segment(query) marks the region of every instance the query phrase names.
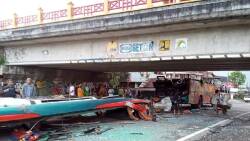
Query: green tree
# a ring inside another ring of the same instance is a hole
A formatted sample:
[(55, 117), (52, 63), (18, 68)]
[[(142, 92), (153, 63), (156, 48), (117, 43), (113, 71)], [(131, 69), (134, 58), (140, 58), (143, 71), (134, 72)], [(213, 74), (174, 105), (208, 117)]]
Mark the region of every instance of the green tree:
[(108, 75), (109, 81), (109, 85), (110, 83), (111, 87), (115, 88), (119, 86), (120, 82), (126, 82), (130, 75), (128, 74), (130, 73), (124, 72), (111, 72), (113, 73), (109, 73)]
[(0, 66), (5, 64), (6, 62), (5, 57), (2, 55), (0, 55)]
[(234, 83), (234, 84), (238, 86), (244, 84), (246, 80), (246, 75), (239, 71), (234, 71), (236, 72), (231, 72), (228, 77), (230, 81)]

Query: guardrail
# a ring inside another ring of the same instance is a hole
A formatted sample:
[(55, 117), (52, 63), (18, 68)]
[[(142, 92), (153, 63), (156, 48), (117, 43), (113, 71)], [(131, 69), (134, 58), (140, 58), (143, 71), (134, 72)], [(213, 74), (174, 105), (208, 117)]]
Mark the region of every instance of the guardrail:
[(98, 16), (117, 13), (129, 11), (138, 10), (156, 7), (170, 5), (178, 4), (197, 1), (198, 0), (104, 0), (104, 2), (102, 3), (98, 3), (90, 5), (78, 6), (74, 7), (74, 5), (71, 1), (67, 4), (67, 8), (55, 11), (44, 12), (42, 8), (39, 8), (37, 14), (33, 15), (24, 16), (20, 16), (20, 18), (15, 12), (13, 15), (10, 19), (0, 20), (0, 30), (2, 30), (14, 28), (26, 27), (27, 26), (38, 25), (55, 22), (69, 20), (84, 18), (89, 17)]

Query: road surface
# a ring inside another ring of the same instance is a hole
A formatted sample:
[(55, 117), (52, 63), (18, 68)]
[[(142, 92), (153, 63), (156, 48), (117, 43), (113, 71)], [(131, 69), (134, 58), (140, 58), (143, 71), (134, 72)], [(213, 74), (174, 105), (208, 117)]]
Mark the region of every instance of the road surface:
[[(234, 101), (233, 102), (233, 106), (232, 110), (230, 114), (234, 115), (237, 118), (233, 118), (231, 123), (227, 125), (222, 127), (218, 127), (211, 130), (210, 131), (207, 135), (203, 136), (199, 141), (250, 141), (250, 104), (242, 101), (238, 101), (236, 100)], [(247, 113), (244, 115), (239, 117), (240, 113)]]
[[(174, 141), (189, 135), (193, 133), (201, 130), (207, 127), (215, 124), (219, 122), (236, 116), (246, 112), (250, 111), (250, 104), (238, 101), (233, 101), (233, 106), (226, 116), (222, 114), (218, 115), (210, 108), (205, 108), (202, 110), (193, 110), (191, 114), (187, 114), (176, 116), (171, 115), (173, 114), (162, 114), (158, 115), (157, 122), (147, 121), (134, 121), (121, 119), (117, 119), (108, 117), (99, 119), (95, 117), (89, 117), (87, 116), (83, 117), (84, 121), (79, 123), (68, 124), (61, 122), (56, 125), (52, 125), (47, 127), (43, 127), (42, 133), (48, 137), (49, 137), (49, 141), (82, 141), (86, 140), (91, 141), (156, 141)], [(200, 139), (206, 141), (221, 141), (225, 140), (228, 141), (237, 139), (237, 141), (247, 141), (250, 132), (250, 114), (244, 117), (237, 119), (229, 126), (222, 128), (215, 129), (205, 136)], [(4, 132), (0, 131), (0, 141), (8, 141), (9, 132)], [(100, 131), (97, 133), (95, 132), (85, 133), (91, 129), (97, 129)], [(241, 140), (239, 140), (239, 137), (245, 137)]]

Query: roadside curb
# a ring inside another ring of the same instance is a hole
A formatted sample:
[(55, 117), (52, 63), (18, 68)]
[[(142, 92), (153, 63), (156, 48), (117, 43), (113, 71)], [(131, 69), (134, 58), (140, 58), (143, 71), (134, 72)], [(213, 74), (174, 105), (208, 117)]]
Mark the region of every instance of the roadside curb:
[(250, 114), (250, 112), (246, 112), (248, 113), (244, 113), (237, 116), (233, 117), (229, 119), (223, 120), (219, 122), (205, 128), (195, 132), (186, 136), (176, 140), (177, 141), (191, 141), (198, 140), (209, 133), (213, 128), (226, 126), (227, 125), (233, 122), (233, 119), (239, 118), (245, 115)]

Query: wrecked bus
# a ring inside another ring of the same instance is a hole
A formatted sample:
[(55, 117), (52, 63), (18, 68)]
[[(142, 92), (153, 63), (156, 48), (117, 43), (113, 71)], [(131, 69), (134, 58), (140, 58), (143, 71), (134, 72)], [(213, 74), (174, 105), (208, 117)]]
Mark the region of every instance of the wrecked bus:
[(211, 104), (211, 101), (216, 89), (216, 86), (214, 84), (206, 82), (207, 81), (201, 80), (197, 80), (189, 79), (190, 82), (188, 83), (190, 84), (189, 89), (189, 104), (196, 105), (200, 107), (205, 104)]
[[(170, 96), (177, 95), (181, 97), (180, 103), (183, 104), (189, 104), (193, 106), (200, 107), (203, 105), (211, 104), (211, 100), (215, 92), (216, 88), (213, 77), (209, 77), (204, 75), (205, 74), (197, 73), (166, 73), (166, 75), (164, 76), (158, 76), (156, 82), (155, 81), (156, 95), (160, 95), (162, 94), (166, 96)], [(158, 85), (160, 84), (161, 86)]]
[(216, 85), (214, 83), (214, 78), (210, 76), (211, 77), (204, 76), (203, 74), (199, 73), (188, 73), (184, 72), (186, 73), (165, 73), (165, 75), (159, 75), (156, 79), (152, 79), (147, 81), (148, 84), (144, 84), (144, 85), (145, 86), (134, 89), (135, 95), (139, 98), (143, 98), (150, 99), (156, 97), (158, 97), (160, 100), (166, 97), (172, 97), (175, 95), (179, 95), (177, 96), (181, 97), (180, 103), (184, 106), (189, 106), (200, 107), (203, 105), (210, 105), (211, 103), (212, 96), (214, 95), (216, 89)]

